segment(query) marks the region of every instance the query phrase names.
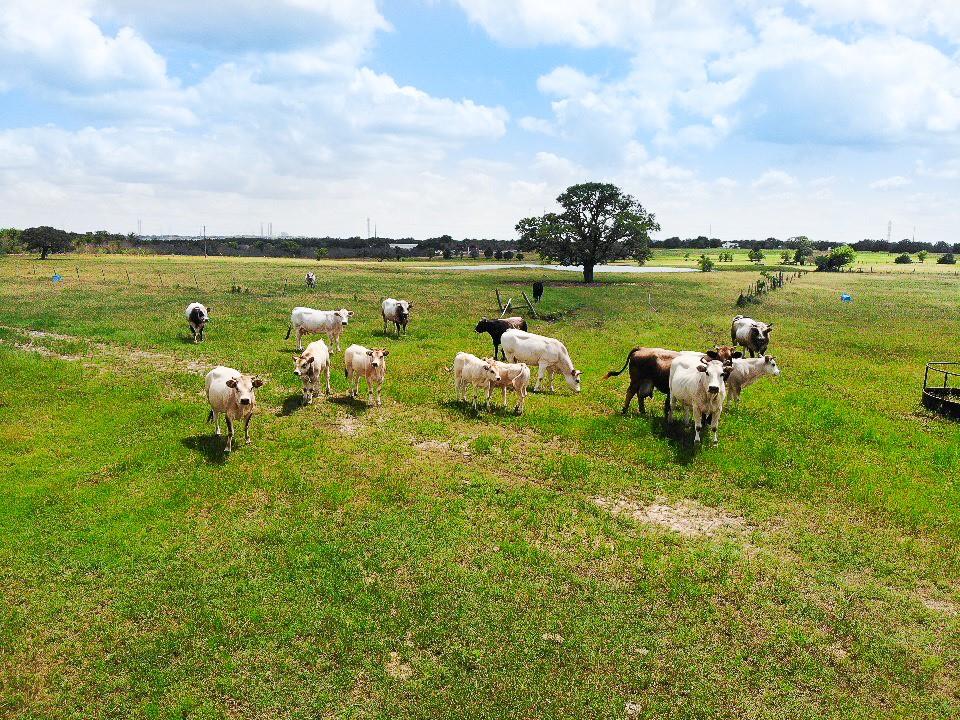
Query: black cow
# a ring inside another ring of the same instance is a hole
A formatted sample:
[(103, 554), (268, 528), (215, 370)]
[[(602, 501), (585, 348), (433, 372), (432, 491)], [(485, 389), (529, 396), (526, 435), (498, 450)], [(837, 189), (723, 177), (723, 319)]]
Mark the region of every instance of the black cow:
[(533, 284), (533, 296), (534, 302), (540, 302), (543, 296), (544, 288), (543, 282), (538, 281)]
[(486, 332), (492, 337), (494, 348), (493, 358), (497, 359), (498, 351), (503, 354), (500, 350), (500, 344), (503, 333), (511, 329), (518, 329), (523, 331), (527, 331), (527, 324), (523, 317), (517, 316), (507, 318), (495, 319), (481, 318), (474, 330), (478, 333)]

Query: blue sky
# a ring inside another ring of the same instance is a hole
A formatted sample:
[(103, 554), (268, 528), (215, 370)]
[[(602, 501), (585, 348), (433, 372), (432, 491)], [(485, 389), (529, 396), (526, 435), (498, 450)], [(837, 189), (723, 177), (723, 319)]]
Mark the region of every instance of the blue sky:
[(926, 0), (672, 0), (222, 0), (207, 7), (190, 0), (6, 0), (0, 7), (0, 225), (54, 224), (72, 229), (134, 230), (139, 219), (146, 233), (252, 233), (271, 221), (276, 234), (363, 234), (368, 215), (382, 234), (397, 236), (509, 237), (518, 218), (543, 211), (568, 184), (590, 180), (615, 181), (657, 214), (665, 236), (708, 233), (727, 239), (805, 234), (819, 239), (848, 240), (882, 236), (892, 220), (895, 237), (956, 241), (960, 176), (960, 4)]

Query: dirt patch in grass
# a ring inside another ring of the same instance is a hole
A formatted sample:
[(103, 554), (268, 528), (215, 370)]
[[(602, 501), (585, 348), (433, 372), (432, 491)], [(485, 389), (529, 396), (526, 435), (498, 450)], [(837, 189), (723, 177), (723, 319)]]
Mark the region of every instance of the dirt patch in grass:
[(641, 523), (667, 528), (687, 537), (718, 534), (727, 531), (740, 531), (746, 528), (745, 519), (699, 503), (692, 500), (683, 500), (675, 504), (669, 504), (667, 498), (657, 497), (652, 504), (644, 505), (622, 497), (604, 497), (598, 496), (591, 499), (594, 504), (617, 517), (628, 517)]
[(357, 418), (351, 415), (345, 415), (338, 418), (336, 425), (338, 430), (342, 435), (351, 436), (356, 435), (361, 425)]
[(918, 591), (918, 597), (920, 601), (928, 610), (939, 613), (944, 615), (953, 616), (960, 614), (960, 608), (955, 602), (936, 593), (929, 588), (923, 588)]
[(397, 652), (391, 651), (388, 660), (385, 665), (386, 673), (391, 677), (403, 681), (409, 680), (413, 674), (413, 668), (409, 663), (404, 661)]

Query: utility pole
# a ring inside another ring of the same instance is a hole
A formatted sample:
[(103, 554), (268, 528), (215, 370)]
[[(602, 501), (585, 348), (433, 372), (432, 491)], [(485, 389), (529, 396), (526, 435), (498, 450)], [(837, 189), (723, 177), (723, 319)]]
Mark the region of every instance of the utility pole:
[(137, 231), (138, 236), (142, 236), (142, 220), (138, 218), (137, 222), (138, 226), (138, 233)]
[(371, 235), (370, 234), (370, 221), (369, 217), (366, 218), (367, 232), (367, 239), (369, 239)]
[(208, 258), (207, 244), (205, 230), (205, 223), (202, 227), (202, 231), (204, 250), (204, 256)]

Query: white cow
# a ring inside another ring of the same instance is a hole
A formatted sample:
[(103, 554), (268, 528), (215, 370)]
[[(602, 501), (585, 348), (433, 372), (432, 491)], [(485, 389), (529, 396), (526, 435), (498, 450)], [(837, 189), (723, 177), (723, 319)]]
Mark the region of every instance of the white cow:
[(303, 404), (310, 404), (319, 393), (321, 373), (325, 374), (325, 390), (327, 395), (331, 394), (330, 379), (330, 356), (327, 344), (322, 340), (318, 340), (309, 344), (302, 354), (293, 356), (295, 368), (293, 373), (302, 379), (303, 385)]
[(718, 426), (726, 395), (725, 382), (733, 367), (703, 355), (698, 358), (687, 354), (681, 354), (671, 362), (669, 381), (670, 395), (671, 402), (667, 405), (667, 422), (673, 422), (673, 404), (678, 403), (683, 406), (685, 420), (692, 411), (695, 427), (694, 443), (700, 443), (700, 432), (705, 422), (709, 422), (713, 433), (713, 445), (718, 444)]
[(500, 373), (500, 380), (492, 386), (502, 388), (502, 403), (506, 408), (506, 390), (511, 389), (517, 393), (518, 399), (514, 411), (519, 414), (523, 413), (531, 373), (528, 365), (524, 363), (507, 363), (493, 360), (493, 364)]
[(381, 395), (381, 389), (385, 378), (386, 364), (386, 358), (389, 354), (389, 350), (378, 348), (371, 349), (355, 344), (347, 348), (344, 359), (345, 375), (351, 383), (351, 397), (358, 397), (361, 378), (366, 380), (368, 392), (368, 403), (374, 404), (374, 390), (376, 395), (375, 405), (382, 406)]
[(760, 358), (751, 358), (733, 359), (732, 364), (732, 370), (726, 382), (728, 397), (731, 401), (739, 402), (740, 395), (743, 389), (752, 384), (765, 375), (774, 376), (780, 376), (780, 369), (774, 357), (767, 355)]
[(742, 346), (750, 352), (751, 357), (758, 356), (762, 357), (766, 353), (769, 343), (769, 335), (773, 328), (773, 323), (764, 323), (751, 318), (738, 315), (733, 319), (731, 327), (731, 337), (733, 344)]
[(502, 333), (501, 344), (507, 361), (511, 363), (521, 362), (539, 368), (537, 380), (533, 391), (538, 391), (545, 374), (547, 374), (550, 390), (553, 391), (553, 376), (556, 371), (562, 374), (570, 388), (579, 394), (581, 387), (581, 371), (575, 369), (569, 354), (563, 343), (556, 339), (519, 330), (513, 329)]
[(255, 389), (262, 387), (264, 381), (257, 377), (242, 374), (237, 370), (219, 365), (209, 372), (205, 379), (206, 395), (211, 408), (206, 422), (216, 421), (216, 435), (221, 435), (219, 416), (225, 415), (228, 433), (225, 452), (231, 452), (234, 433), (234, 422), (243, 418), (246, 443), (250, 444), (249, 426), (255, 405)]
[(186, 315), (189, 327), (193, 335), (195, 343), (202, 341), (206, 323), (210, 321), (209, 314), (209, 308), (198, 302), (192, 302), (186, 308)]
[(325, 311), (302, 307), (295, 307), (292, 312), (286, 339), (289, 339), (291, 332), (296, 328), (297, 336), (297, 351), (303, 351), (302, 340), (303, 335), (325, 333), (331, 346), (335, 345), (337, 350), (341, 350), (340, 339), (343, 328), (347, 325), (354, 313), (344, 308), (337, 310)]
[(387, 331), (388, 323), (394, 323), (397, 335), (398, 337), (402, 331), (406, 332), (413, 303), (405, 300), (399, 300), (392, 298), (387, 298), (382, 301), (381, 309), (384, 325), (384, 335)]
[(453, 368), (457, 397), (458, 401), (466, 401), (467, 389), (471, 384), (474, 388), (473, 403), (474, 410), (477, 406), (477, 393), (479, 389), (485, 390), (486, 396), (486, 408), (489, 413), (493, 383), (499, 382), (501, 378), (500, 374), (491, 360), (483, 360), (474, 355), (464, 352), (459, 352), (455, 357)]
[(311, 272), (306, 272), (305, 281), (307, 286), (311, 288), (315, 288), (317, 282), (315, 273)]

